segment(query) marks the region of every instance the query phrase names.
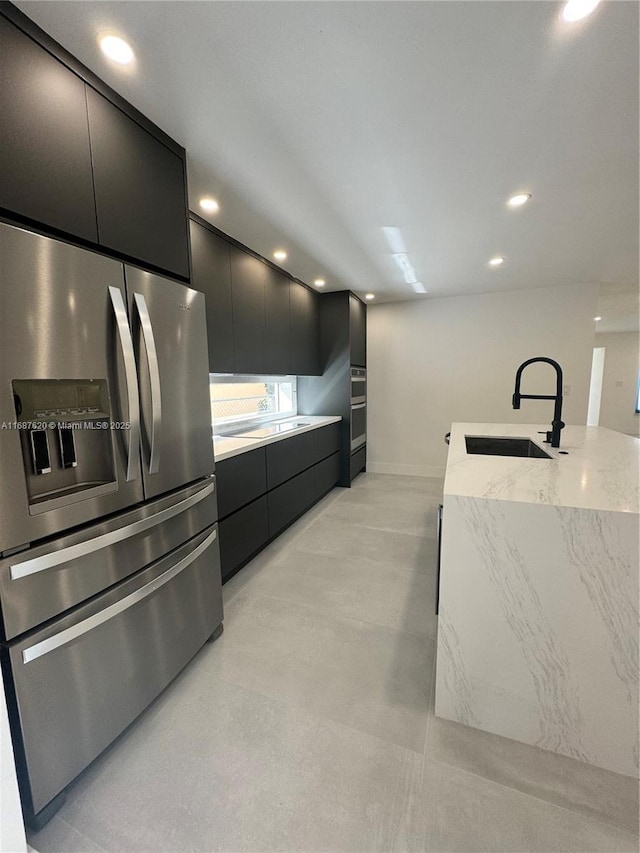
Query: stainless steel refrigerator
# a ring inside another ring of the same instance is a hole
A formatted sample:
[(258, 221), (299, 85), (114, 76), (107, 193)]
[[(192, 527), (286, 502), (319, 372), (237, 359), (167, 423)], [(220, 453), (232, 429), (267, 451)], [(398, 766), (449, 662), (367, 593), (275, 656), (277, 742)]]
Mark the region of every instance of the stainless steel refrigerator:
[(2, 662), (25, 813), (32, 824), (41, 823), (55, 810), (66, 785), (139, 715), (207, 641), (222, 630), (222, 607), (204, 296), (181, 284), (92, 252), (0, 223), (0, 607), (2, 618)]

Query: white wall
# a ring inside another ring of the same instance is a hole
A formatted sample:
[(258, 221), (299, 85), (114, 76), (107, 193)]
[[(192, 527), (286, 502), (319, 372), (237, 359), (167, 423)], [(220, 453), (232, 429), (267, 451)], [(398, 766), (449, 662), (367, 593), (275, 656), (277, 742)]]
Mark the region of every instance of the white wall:
[[(598, 297), (597, 285), (504, 292), (374, 305), (368, 309), (368, 471), (425, 475), (443, 474), (446, 461), (446, 446), (443, 439), (453, 421), (482, 422), (537, 423), (550, 426), (553, 410), (552, 401), (523, 401), (519, 412), (511, 408), (515, 371), (521, 362), (536, 355), (554, 358), (563, 366), (565, 384), (571, 387), (564, 400), (563, 421), (575, 424), (586, 424), (591, 362), (595, 336), (593, 319)], [(555, 374), (549, 365), (534, 365), (525, 373), (521, 390), (525, 393), (555, 393)]]
[(7, 712), (3, 682), (0, 677), (0, 853), (26, 853), (27, 848), (22, 814), (18, 790), (12, 743)]
[(638, 436), (640, 416), (634, 413), (635, 401), (640, 365), (640, 336), (638, 332), (598, 333), (595, 338), (595, 346), (605, 347), (604, 371), (599, 422), (602, 426)]

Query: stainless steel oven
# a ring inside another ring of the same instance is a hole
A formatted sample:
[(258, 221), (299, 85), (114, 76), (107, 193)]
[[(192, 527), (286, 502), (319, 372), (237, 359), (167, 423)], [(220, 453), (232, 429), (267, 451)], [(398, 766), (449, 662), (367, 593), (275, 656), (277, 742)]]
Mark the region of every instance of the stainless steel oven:
[(350, 433), (351, 445), (351, 451), (352, 453), (361, 447), (366, 444), (366, 402), (351, 406)]
[(366, 370), (363, 368), (355, 367), (351, 367), (350, 371), (351, 385), (351, 405), (366, 403)]

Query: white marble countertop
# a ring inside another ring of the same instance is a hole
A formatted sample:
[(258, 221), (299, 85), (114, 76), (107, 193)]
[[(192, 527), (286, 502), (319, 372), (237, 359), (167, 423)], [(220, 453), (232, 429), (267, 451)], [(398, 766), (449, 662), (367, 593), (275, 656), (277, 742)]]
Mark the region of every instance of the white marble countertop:
[[(640, 440), (605, 428), (567, 425), (561, 432), (560, 448), (555, 449), (544, 443), (540, 431), (551, 429), (548, 424), (508, 424), (454, 423), (452, 427), (444, 487), (445, 498), (449, 495), (619, 512), (639, 513)], [(518, 437), (529, 438), (551, 455), (552, 459), (467, 454), (465, 442), (465, 435)], [(566, 456), (558, 451), (568, 451)]]
[(280, 441), (285, 440), (292, 437), (342, 420), (341, 416), (309, 416), (299, 415), (297, 416), (274, 420), (260, 425), (256, 428), (269, 426), (278, 423), (290, 422), (294, 420), (303, 422), (306, 426), (300, 426), (286, 432), (276, 435), (260, 438), (214, 436), (214, 456), (216, 462)]

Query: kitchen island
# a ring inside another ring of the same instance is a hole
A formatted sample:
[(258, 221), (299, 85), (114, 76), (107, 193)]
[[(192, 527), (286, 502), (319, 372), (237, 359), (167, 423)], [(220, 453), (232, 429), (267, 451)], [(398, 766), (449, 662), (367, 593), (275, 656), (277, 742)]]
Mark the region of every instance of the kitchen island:
[[(638, 775), (638, 569), (640, 440), (604, 428), (568, 426), (563, 431), (559, 450), (542, 443), (544, 426), (533, 425), (457, 423), (452, 428), (444, 489), (435, 711), (438, 716), (553, 751), (626, 775)], [(464, 436), (527, 437), (550, 455), (551, 459), (468, 454)]]

